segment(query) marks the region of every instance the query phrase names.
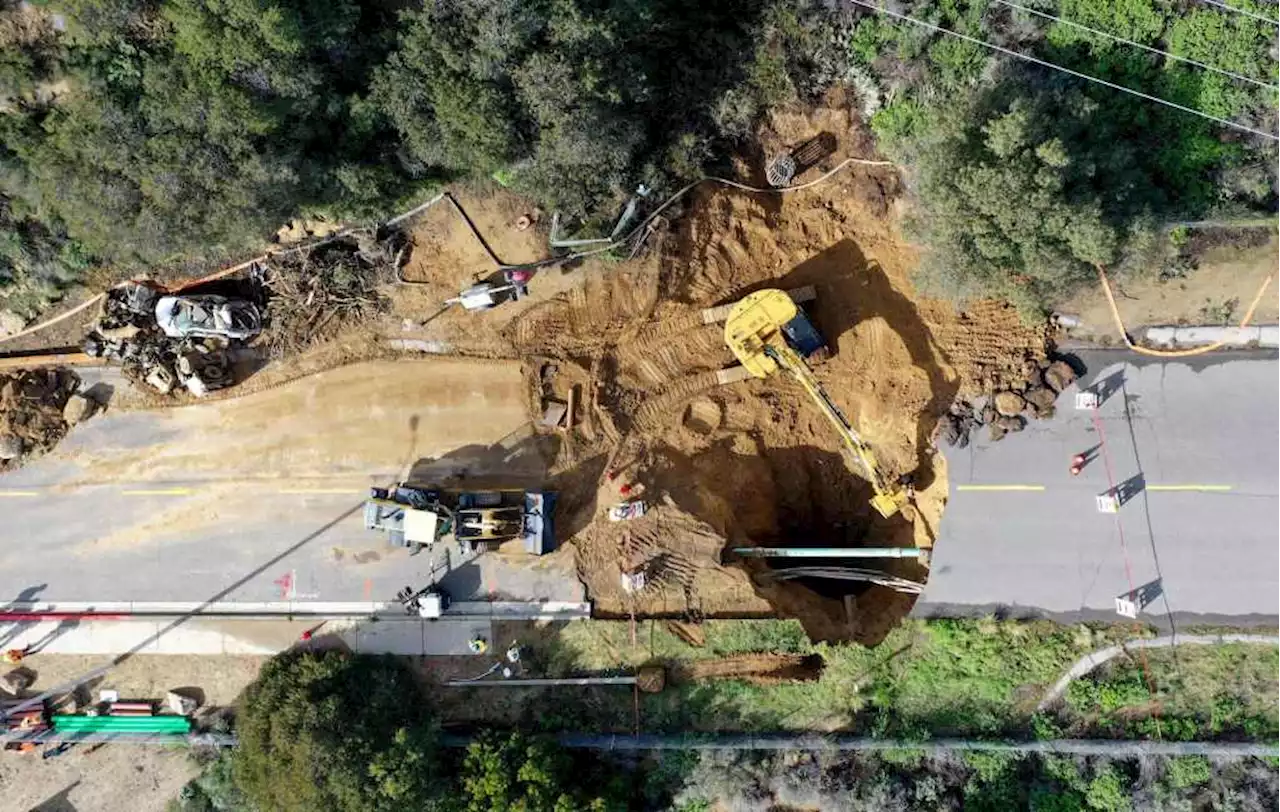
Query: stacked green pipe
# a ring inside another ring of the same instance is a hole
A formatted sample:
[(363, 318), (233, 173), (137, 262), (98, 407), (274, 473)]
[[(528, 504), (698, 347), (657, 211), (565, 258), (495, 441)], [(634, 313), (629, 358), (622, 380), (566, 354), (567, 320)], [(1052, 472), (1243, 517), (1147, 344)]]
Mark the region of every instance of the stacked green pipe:
[(186, 734), (191, 732), (191, 720), (184, 716), (169, 715), (147, 716), (107, 716), (53, 715), (52, 720), (54, 730), (61, 732), (80, 732), (103, 733), (119, 732), (142, 733), (163, 733)]

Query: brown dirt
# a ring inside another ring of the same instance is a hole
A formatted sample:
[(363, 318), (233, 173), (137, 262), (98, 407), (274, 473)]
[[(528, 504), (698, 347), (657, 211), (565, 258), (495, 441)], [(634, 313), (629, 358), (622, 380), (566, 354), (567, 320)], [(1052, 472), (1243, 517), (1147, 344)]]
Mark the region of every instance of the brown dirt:
[(755, 653), (731, 656), (712, 660), (699, 660), (688, 663), (679, 674), (680, 679), (696, 681), (716, 679), (736, 679), (759, 685), (768, 685), (788, 682), (815, 681), (820, 678), (824, 667), (824, 661), (820, 655), (810, 655), (767, 653)]
[[(1221, 315), (1231, 309), (1230, 325), (1238, 324), (1266, 276), (1276, 270), (1280, 242), (1273, 235), (1265, 244), (1246, 247), (1218, 246), (1206, 250), (1198, 259), (1198, 268), (1183, 278), (1161, 282), (1157, 279), (1113, 280), (1119, 313), (1127, 330), (1134, 333), (1146, 326), (1175, 324), (1192, 325), (1208, 324), (1222, 325)], [(1101, 288), (1095, 285), (1058, 305), (1059, 310), (1079, 316), (1083, 325), (1071, 332), (1072, 337), (1109, 344), (1120, 344), (1121, 338)], [(1253, 319), (1254, 324), (1275, 324), (1280, 318), (1280, 298), (1274, 283), (1263, 297)], [(1235, 308), (1223, 306), (1234, 301)]]
[[(895, 230), (901, 185), (893, 168), (854, 166), (815, 188), (788, 195), (754, 194), (703, 185), (670, 215), (675, 228), (654, 234), (642, 258), (622, 264), (588, 263), (573, 271), (576, 286), (562, 291), (563, 281), (534, 280), (533, 298), (486, 313), (450, 312), (413, 331), (447, 341), (460, 351), (523, 357), (530, 414), (540, 415), (546, 398), (562, 400), (569, 387), (580, 387), (581, 421), (565, 439), (553, 472), (570, 487), (568, 528), (577, 553), (579, 573), (599, 614), (614, 617), (798, 616), (815, 639), (851, 638), (874, 644), (908, 611), (913, 599), (876, 586), (851, 595), (818, 592), (797, 584), (759, 585), (747, 568), (720, 562), (725, 546), (765, 544), (931, 546), (947, 495), (945, 469), (930, 440), (938, 419), (958, 397), (988, 393), (1025, 377), (1025, 362), (1045, 359), (1045, 327), (1027, 325), (1004, 303), (978, 302), (959, 313), (950, 304), (919, 298), (908, 280), (917, 256)], [(806, 284), (819, 290), (810, 314), (834, 352), (814, 369), (836, 402), (863, 431), (891, 475), (914, 473), (917, 490), (914, 518), (881, 519), (869, 506), (870, 486), (844, 463), (838, 439), (798, 386), (782, 378), (718, 386), (714, 372), (734, 364), (718, 325), (703, 326), (698, 312), (763, 287), (797, 288)], [(745, 156), (737, 175), (758, 182), (764, 157), (828, 131), (836, 137), (836, 152), (796, 180), (804, 183), (849, 156), (868, 157), (869, 136), (838, 92), (817, 110), (783, 109), (759, 135), (757, 154)], [(488, 271), (487, 259), (452, 215), (439, 207), (440, 235), (426, 238), (431, 222), (418, 228), (411, 271), (435, 286), (438, 300)], [(526, 207), (502, 194), (490, 203), (463, 201), (498, 250), (519, 259), (535, 257), (527, 232), (514, 232), (509, 224)], [(637, 520), (612, 524), (603, 515), (625, 482), (643, 486), (650, 513)], [(636, 596), (621, 589), (622, 568), (641, 565), (649, 569), (649, 587)], [(890, 570), (918, 580), (927, 575), (915, 561), (897, 561)], [(414, 310), (408, 296), (399, 307)]]
[(421, 458), (436, 457), (468, 447), (486, 447), (526, 424), (525, 387), (518, 363), (498, 361), (436, 358), (370, 361), (343, 366), (248, 395), (204, 405), (170, 409), (155, 414), (166, 440), (140, 447), (104, 448), (74, 453), (84, 479), (97, 482), (151, 480), (205, 475), (229, 478), (328, 476), (353, 478), (363, 484), (372, 471), (393, 475)]
[(63, 417), (63, 411), (68, 399), (78, 386), (78, 378), (67, 368), (46, 368), (34, 370), (18, 370), (0, 375), (0, 437), (17, 437), (22, 443), (22, 455), (12, 460), (0, 460), (0, 472), (52, 449), (66, 434), (68, 426)]
[[(154, 746), (101, 746), (79, 745), (60, 757), (42, 761), (39, 751), (23, 754), (7, 753), (0, 761), (0, 791), (6, 799), (3, 809), (93, 810), (103, 812), (163, 812), (185, 783), (196, 776), (200, 769), (182, 748)], [(167, 690), (183, 687), (200, 689), (206, 706), (230, 706), (249, 683), (253, 681), (266, 657), (234, 656), (171, 656), (139, 655), (126, 659), (104, 678), (91, 684), (90, 695), (102, 688), (118, 689), (122, 697), (162, 700)], [(36, 654), (23, 661), (38, 675), (35, 689), (62, 684), (103, 664), (102, 656)]]
[[(893, 167), (852, 166), (819, 187), (786, 195), (746, 193), (705, 184), (671, 210), (638, 259), (622, 263), (589, 260), (576, 267), (540, 272), (528, 298), (477, 314), (439, 306), (465, 286), (493, 276), (494, 265), (458, 214), (442, 202), (413, 226), (406, 278), (423, 284), (395, 290), (390, 326), (399, 336), (440, 341), (458, 354), (521, 360), (521, 373), (501, 375), (502, 401), (519, 407), (511, 422), (540, 418), (546, 401), (578, 396), (574, 430), (538, 429), (558, 442), (547, 476), (560, 495), (559, 533), (575, 550), (578, 570), (600, 615), (672, 618), (798, 616), (812, 637), (877, 643), (909, 610), (914, 599), (874, 585), (849, 593), (752, 578), (763, 564), (722, 562), (725, 547), (760, 545), (932, 547), (947, 495), (945, 463), (931, 441), (938, 421), (958, 398), (1025, 386), (1026, 363), (1045, 361), (1045, 326), (1027, 326), (1005, 303), (975, 302), (963, 310), (917, 296), (909, 280), (917, 255), (897, 231), (901, 184)], [(426, 406), (495, 385), (493, 376), (464, 361), (453, 376), (381, 361), (326, 371), (284, 386), (280, 383), (363, 354), (383, 354), (371, 329), (255, 375), (234, 394), (199, 409), (169, 410), (183, 440), (164, 452), (113, 451), (100, 461), (100, 476), (144, 479), (156, 472), (245, 460), (253, 476), (368, 471), (412, 456), (414, 420), (454, 448), (479, 420), (449, 421)], [(869, 508), (870, 486), (843, 460), (838, 439), (798, 386), (783, 377), (718, 386), (715, 372), (734, 364), (717, 325), (703, 326), (699, 312), (764, 287), (794, 288), (806, 285), (818, 290), (809, 312), (833, 352), (814, 369), (828, 391), (874, 447), (889, 475), (913, 474), (918, 495), (911, 513), (884, 520)], [(870, 157), (870, 136), (837, 92), (817, 108), (779, 110), (759, 133), (756, 153), (744, 155), (736, 176), (758, 184), (765, 157), (826, 132), (835, 136), (835, 152), (796, 180), (812, 180), (847, 156)], [(545, 257), (548, 219), (508, 192), (483, 190), (459, 195), (468, 213), (502, 260), (515, 263)], [(638, 520), (612, 524), (604, 516), (627, 483), (643, 487), (650, 513)], [(622, 591), (621, 569), (634, 564), (650, 568), (650, 586), (637, 596)], [(923, 581), (928, 572), (912, 560), (890, 564), (892, 574)], [(521, 232), (514, 223), (526, 213), (538, 224)]]

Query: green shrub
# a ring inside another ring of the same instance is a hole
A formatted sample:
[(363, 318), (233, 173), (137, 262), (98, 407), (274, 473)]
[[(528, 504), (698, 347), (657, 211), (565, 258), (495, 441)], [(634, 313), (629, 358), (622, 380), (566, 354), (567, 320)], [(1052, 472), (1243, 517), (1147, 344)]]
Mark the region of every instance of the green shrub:
[(240, 743), (234, 754), (234, 778), (254, 806), (275, 812), (373, 812), (436, 808), (449, 786), (437, 750), (435, 727), (426, 710), (427, 704), (410, 674), (397, 658), (329, 652), (319, 654), (294, 652), (271, 659), (245, 694), (237, 725)]
[(1165, 777), (1172, 787), (1179, 790), (1206, 784), (1211, 780), (1213, 773), (1212, 768), (1207, 759), (1202, 757), (1174, 757), (1167, 762)]

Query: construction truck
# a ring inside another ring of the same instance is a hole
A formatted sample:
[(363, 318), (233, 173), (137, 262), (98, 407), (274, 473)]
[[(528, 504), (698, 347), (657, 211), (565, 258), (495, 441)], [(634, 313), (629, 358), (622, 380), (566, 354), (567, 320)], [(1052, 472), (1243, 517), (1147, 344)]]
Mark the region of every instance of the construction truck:
[(479, 552), (497, 549), (502, 543), (516, 539), (522, 539), (526, 552), (539, 556), (554, 549), (553, 516), (556, 495), (549, 492), (517, 490), (470, 490), (448, 489), (434, 486), (400, 483), (387, 488), (373, 488), (364, 508), (364, 520), (367, 529), (385, 531), (392, 546), (407, 547), (414, 554), (434, 546), (438, 541), (452, 539), (466, 552)]
[(909, 502), (909, 493), (902, 483), (890, 480), (880, 466), (870, 445), (864, 441), (821, 385), (805, 359), (826, 347), (825, 341), (788, 293), (775, 289), (765, 289), (751, 294), (734, 305), (725, 323), (724, 335), (727, 344), (741, 364), (755, 377), (765, 379), (781, 369), (791, 373), (837, 431), (847, 455), (864, 470), (875, 494), (871, 500), (872, 507), (885, 518), (896, 515)]

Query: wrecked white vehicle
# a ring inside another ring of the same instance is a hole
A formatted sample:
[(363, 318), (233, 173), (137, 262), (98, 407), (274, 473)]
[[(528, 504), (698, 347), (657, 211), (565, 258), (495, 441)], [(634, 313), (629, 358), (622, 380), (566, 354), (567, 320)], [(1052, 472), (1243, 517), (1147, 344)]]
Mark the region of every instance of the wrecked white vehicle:
[(236, 339), (243, 340), (256, 336), (262, 329), (261, 315), (256, 307), (249, 301), (231, 299), (218, 295), (198, 295), (194, 296), (163, 296), (158, 299), (155, 306), (156, 323), (165, 335), (171, 338), (188, 338), (192, 337)]

